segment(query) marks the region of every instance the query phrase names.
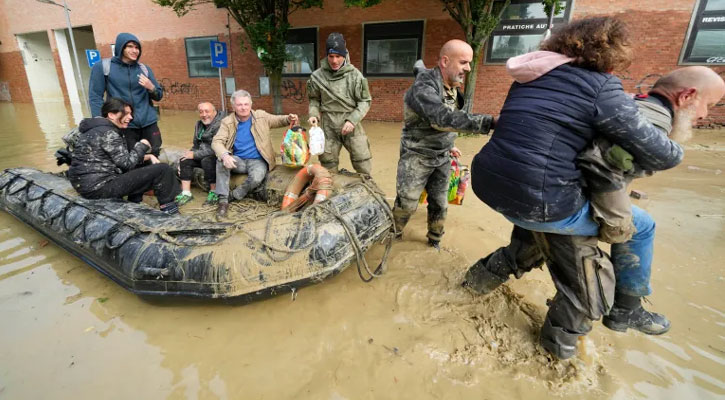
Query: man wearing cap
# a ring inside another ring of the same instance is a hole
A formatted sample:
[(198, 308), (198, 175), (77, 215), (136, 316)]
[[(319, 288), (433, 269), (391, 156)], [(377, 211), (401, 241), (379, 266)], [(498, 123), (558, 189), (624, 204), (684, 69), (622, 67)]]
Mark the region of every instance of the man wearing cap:
[(338, 171), (340, 149), (344, 146), (350, 154), (352, 166), (357, 173), (371, 174), (371, 154), (368, 139), (360, 122), (364, 118), (370, 107), (371, 101), (367, 80), (363, 77), (362, 73), (349, 62), (345, 39), (341, 33), (333, 33), (328, 36), (326, 44), (326, 57), (320, 61), (321, 67), (312, 73), (307, 83), (307, 92), (309, 99), (309, 124), (316, 125), (319, 121), (325, 134), (325, 151), (319, 158), (324, 167), (332, 171)]

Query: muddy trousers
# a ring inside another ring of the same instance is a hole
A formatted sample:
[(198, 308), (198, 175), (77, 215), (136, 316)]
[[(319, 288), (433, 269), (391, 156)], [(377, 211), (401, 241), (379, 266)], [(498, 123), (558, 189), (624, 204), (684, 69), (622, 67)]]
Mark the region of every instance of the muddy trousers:
[(160, 205), (171, 203), (177, 195), (181, 192), (179, 183), (174, 170), (170, 165), (159, 163), (131, 170), (115, 177), (101, 188), (90, 193), (84, 194), (84, 197), (92, 199), (113, 198), (121, 198), (128, 195), (129, 201), (140, 201), (144, 192), (152, 189)]
[(534, 268), (541, 267), (545, 261), (558, 292), (550, 303), (542, 336), (550, 336), (549, 340), (553, 342), (574, 342), (576, 337), (587, 334), (592, 328), (591, 320), (596, 320), (608, 312), (613, 303), (615, 282), (613, 267), (606, 255), (597, 247), (598, 241), (596, 237), (563, 235), (548, 233), (533, 232), (515, 225), (511, 237), (511, 242), (508, 246), (500, 248), (475, 264), (469, 272), (468, 277), (483, 276), (482, 269), (486, 270), (486, 279), (495, 281), (497, 285), (503, 283), (511, 273), (518, 278)]
[(200, 159), (185, 159), (180, 162), (180, 179), (183, 181), (191, 181), (194, 174), (194, 168), (202, 167), (204, 173), (204, 179), (208, 184), (216, 184), (216, 175), (217, 159), (215, 155), (211, 155)]
[(221, 203), (227, 203), (229, 199), (231, 173), (243, 174), (247, 174), (245, 181), (241, 184), (239, 188), (235, 188), (235, 197), (241, 199), (258, 187), (264, 180), (268, 171), (268, 167), (266, 161), (262, 159), (243, 159), (234, 155), (232, 156), (236, 163), (236, 168), (231, 169), (227, 169), (221, 161), (217, 161), (216, 168), (216, 192)]
[(437, 157), (430, 157), (409, 150), (401, 146), (396, 179), (396, 197), (393, 211), (396, 230), (400, 233), (417, 209), (423, 188), (427, 191), (428, 211), (427, 221), (428, 229), (427, 237), (431, 240), (440, 241), (444, 233), (444, 225), (447, 212), (450, 165), (450, 158), (448, 153)]
[(333, 172), (337, 172), (339, 165), (339, 154), (343, 146), (347, 150), (350, 155), (351, 163), (355, 171), (359, 173), (370, 175), (372, 171), (371, 153), (368, 139), (361, 124), (357, 124), (354, 131), (346, 135), (342, 135), (340, 131), (341, 127), (336, 127), (323, 115), (323, 127), (325, 138), (325, 144), (324, 153), (319, 156), (320, 163), (327, 169)]

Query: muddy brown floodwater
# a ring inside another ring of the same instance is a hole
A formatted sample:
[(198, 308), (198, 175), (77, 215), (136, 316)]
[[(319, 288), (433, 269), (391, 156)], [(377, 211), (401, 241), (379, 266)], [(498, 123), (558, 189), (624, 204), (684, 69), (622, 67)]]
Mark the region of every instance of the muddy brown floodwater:
[[(0, 399), (148, 399), (171, 398), (208, 399), (274, 399), (291, 398), (340, 399), (425, 399), (429, 398), (532, 399), (555, 397), (566, 399), (725, 399), (725, 229), (725, 131), (699, 130), (680, 167), (634, 183), (635, 188), (647, 192), (648, 199), (635, 201), (653, 215), (658, 225), (652, 281), (655, 292), (649, 299), (652, 309), (666, 313), (674, 325), (669, 333), (659, 337), (609, 331), (598, 322), (580, 347), (581, 356), (571, 361), (553, 361), (536, 343), (537, 332), (546, 312), (545, 303), (554, 290), (547, 272), (538, 270), (484, 298), (473, 296), (459, 287), (464, 272), (474, 261), (507, 242), (512, 225), (475, 198), (470, 189), (463, 206), (451, 206), (440, 253), (425, 244), (425, 210), (418, 211), (405, 231), (404, 241), (394, 244), (385, 276), (366, 285), (359, 279), (354, 267), (323, 283), (302, 289), (294, 301), (289, 295), (242, 306), (186, 301), (146, 301), (128, 292), (3, 211), (0, 216)], [(61, 105), (0, 104), (0, 167), (29, 166), (58, 172), (52, 154), (61, 143), (61, 136), (73, 125), (69, 111)], [(374, 154), (372, 175), (393, 201), (401, 124), (365, 122)], [(196, 115), (192, 112), (164, 112), (159, 124), (166, 144), (188, 147)], [(468, 163), (487, 138), (469, 136), (456, 141)], [(383, 250), (379, 245), (366, 254), (371, 264), (379, 261)]]

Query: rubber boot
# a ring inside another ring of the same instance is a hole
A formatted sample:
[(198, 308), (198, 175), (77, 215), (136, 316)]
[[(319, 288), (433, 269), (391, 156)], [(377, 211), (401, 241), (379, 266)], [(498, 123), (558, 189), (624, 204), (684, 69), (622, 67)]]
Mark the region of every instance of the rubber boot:
[(576, 355), (576, 348), (578, 337), (582, 335), (567, 332), (565, 329), (553, 326), (548, 318), (544, 321), (544, 326), (542, 327), (539, 340), (542, 347), (560, 360), (564, 360), (572, 357)]
[(469, 268), (462, 283), (462, 287), (466, 287), (479, 294), (486, 295), (493, 291), (508, 280), (508, 274), (504, 277), (489, 270), (489, 262), (493, 256), (498, 253), (495, 252), (478, 261)]
[(604, 316), (603, 321), (603, 325), (612, 330), (620, 332), (624, 332), (629, 328), (634, 329), (649, 335), (658, 335), (666, 333), (670, 328), (670, 321), (662, 314), (646, 311), (641, 304), (641, 298), (636, 296), (632, 296), (616, 293), (614, 305), (608, 315)]

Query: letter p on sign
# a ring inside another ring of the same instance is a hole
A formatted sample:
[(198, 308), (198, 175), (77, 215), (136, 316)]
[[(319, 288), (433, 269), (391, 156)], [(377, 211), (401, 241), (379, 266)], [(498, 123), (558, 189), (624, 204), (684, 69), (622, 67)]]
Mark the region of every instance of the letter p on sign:
[(226, 43), (217, 41), (210, 41), (211, 59), (211, 63), (212, 67), (221, 68), (228, 68), (227, 56)]

